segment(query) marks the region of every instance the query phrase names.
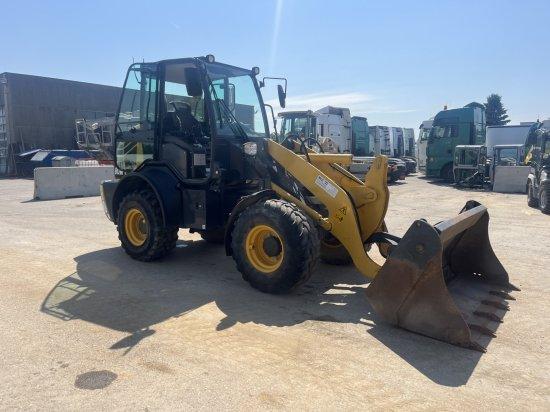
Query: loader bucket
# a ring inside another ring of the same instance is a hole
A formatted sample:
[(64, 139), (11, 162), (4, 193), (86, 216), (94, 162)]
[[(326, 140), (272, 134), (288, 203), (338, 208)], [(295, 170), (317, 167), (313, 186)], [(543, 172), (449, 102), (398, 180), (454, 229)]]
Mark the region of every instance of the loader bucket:
[(489, 214), (486, 208), (475, 201), (469, 201), (457, 217), (432, 226), (423, 220), (415, 221), (398, 244), (391, 252), (385, 263), (367, 289), (367, 297), (374, 309), (385, 321), (408, 330), (456, 345), (485, 352), (487, 346), (508, 307), (506, 300), (514, 300), (508, 293), (512, 290), (519, 290), (509, 283), (508, 274), (496, 256), (490, 244), (488, 233)]

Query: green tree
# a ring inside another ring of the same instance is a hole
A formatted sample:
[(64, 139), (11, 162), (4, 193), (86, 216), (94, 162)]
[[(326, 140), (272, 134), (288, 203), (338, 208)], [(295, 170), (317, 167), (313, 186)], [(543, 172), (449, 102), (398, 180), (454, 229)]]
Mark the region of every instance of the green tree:
[(502, 103), (502, 99), (500, 95), (493, 93), (487, 97), (487, 101), (485, 104), (486, 118), (486, 122), (487, 126), (498, 126), (505, 125), (510, 122), (508, 117), (507, 112)]

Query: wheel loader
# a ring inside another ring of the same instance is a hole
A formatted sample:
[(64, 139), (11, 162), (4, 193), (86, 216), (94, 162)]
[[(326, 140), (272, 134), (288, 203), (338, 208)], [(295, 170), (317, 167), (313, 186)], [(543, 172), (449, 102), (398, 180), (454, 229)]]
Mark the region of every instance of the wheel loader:
[[(260, 89), (272, 78), (259, 79), (259, 68), (246, 69), (216, 62), (212, 54), (204, 57), (177, 59), (131, 65), (128, 70), (116, 120), (116, 180), (102, 182), (101, 193), (107, 216), (115, 223), (122, 247), (135, 260), (152, 261), (163, 257), (175, 248), (179, 227), (198, 233), (207, 241), (223, 243), (245, 280), (262, 292), (278, 294), (290, 292), (308, 280), (319, 258), (334, 264), (351, 263), (371, 281), (366, 291), (368, 301), (381, 320), (417, 333), (467, 348), (483, 351), (508, 307), (506, 302), (514, 288), (509, 282), (508, 275), (491, 248), (488, 235), (489, 216), (486, 207), (470, 200), (456, 217), (433, 225), (424, 220), (415, 220), (402, 238), (387, 233), (384, 219), (388, 208), (387, 157), (377, 156), (363, 182), (345, 170), (352, 160), (351, 154), (322, 154), (298, 138), (283, 146), (270, 138), (267, 113)], [(386, 259), (381, 266), (368, 255), (374, 244)], [(285, 107), (286, 81), (285, 86), (277, 85), (280, 105)]]

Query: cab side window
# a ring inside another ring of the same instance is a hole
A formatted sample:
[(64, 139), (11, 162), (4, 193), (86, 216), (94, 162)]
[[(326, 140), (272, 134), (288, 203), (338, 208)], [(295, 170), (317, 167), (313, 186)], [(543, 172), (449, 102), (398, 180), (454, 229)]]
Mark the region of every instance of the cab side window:
[(122, 96), (116, 126), (116, 163), (118, 168), (124, 172), (129, 172), (133, 170), (146, 160), (154, 157), (154, 135), (156, 127), (156, 112), (158, 85), (156, 67), (152, 67), (142, 64), (136, 64), (129, 69)]

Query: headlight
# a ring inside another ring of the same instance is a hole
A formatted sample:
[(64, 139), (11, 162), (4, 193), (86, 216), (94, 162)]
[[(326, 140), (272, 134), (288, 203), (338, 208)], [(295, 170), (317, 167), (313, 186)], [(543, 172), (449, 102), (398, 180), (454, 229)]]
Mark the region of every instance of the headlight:
[(253, 142), (247, 142), (243, 144), (243, 149), (245, 154), (252, 156), (255, 156), (257, 153), (257, 143)]

